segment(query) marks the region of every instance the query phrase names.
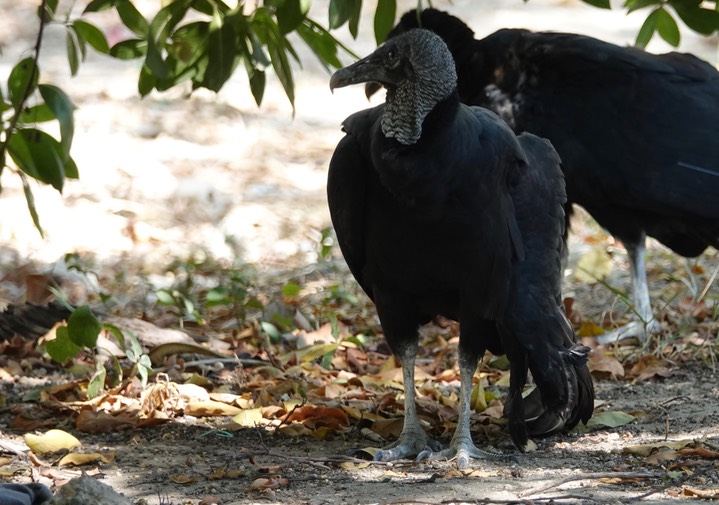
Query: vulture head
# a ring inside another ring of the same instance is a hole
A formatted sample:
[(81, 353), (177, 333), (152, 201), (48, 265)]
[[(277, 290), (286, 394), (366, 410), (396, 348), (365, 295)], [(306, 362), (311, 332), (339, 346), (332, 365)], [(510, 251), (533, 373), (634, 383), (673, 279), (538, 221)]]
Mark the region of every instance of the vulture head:
[(413, 29), (387, 41), (369, 55), (354, 63), (335, 72), (330, 79), (330, 90), (353, 84), (372, 82), (378, 82), (387, 89), (386, 105), (381, 124), (384, 135), (406, 145), (414, 144), (420, 139), (422, 131), (422, 123), (427, 115), (438, 103), (452, 95), (456, 91), (457, 81), (455, 66), (451, 53), (441, 38), (428, 30), (420, 29)]

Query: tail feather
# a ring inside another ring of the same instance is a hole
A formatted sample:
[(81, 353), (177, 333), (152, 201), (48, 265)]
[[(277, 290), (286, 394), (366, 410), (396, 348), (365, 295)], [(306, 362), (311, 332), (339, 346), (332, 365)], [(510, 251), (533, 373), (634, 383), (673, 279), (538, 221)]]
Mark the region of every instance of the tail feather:
[(562, 367), (563, 380), (559, 383), (555, 382), (548, 382), (542, 372), (538, 374), (533, 371), (538, 387), (534, 392), (526, 397), (524, 410), (528, 434), (535, 436), (549, 435), (559, 431), (571, 429), (581, 421), (586, 423), (592, 415), (594, 399), (594, 391), (591, 376), (587, 367), (588, 354), (590, 350), (587, 346), (574, 345), (569, 349), (560, 352)]

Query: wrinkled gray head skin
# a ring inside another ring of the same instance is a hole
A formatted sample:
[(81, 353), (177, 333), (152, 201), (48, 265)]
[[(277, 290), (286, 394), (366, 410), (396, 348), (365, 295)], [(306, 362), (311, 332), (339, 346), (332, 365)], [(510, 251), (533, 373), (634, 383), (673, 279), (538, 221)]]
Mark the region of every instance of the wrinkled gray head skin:
[(330, 89), (354, 84), (375, 81), (381, 83), (387, 90), (386, 105), (381, 124), (384, 135), (406, 145), (411, 145), (418, 141), (422, 133), (422, 124), (425, 118), (438, 103), (452, 94), (456, 88), (457, 79), (454, 61), (447, 47), (440, 37), (427, 30), (421, 29), (413, 29), (386, 42), (371, 54), (351, 65), (335, 72), (330, 81)]

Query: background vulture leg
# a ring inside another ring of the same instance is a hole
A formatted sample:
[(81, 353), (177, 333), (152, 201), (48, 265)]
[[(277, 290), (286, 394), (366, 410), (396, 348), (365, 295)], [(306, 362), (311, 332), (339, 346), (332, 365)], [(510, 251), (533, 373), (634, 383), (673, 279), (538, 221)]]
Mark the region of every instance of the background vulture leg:
[(633, 286), (634, 311), (639, 319), (615, 330), (604, 334), (598, 337), (597, 341), (602, 344), (613, 343), (626, 338), (637, 338), (642, 342), (646, 341), (649, 336), (656, 333), (661, 329), (661, 325), (655, 320), (652, 311), (648, 287), (644, 257), (645, 253), (645, 236), (642, 232), (640, 240), (635, 244), (625, 243), (630, 262)]

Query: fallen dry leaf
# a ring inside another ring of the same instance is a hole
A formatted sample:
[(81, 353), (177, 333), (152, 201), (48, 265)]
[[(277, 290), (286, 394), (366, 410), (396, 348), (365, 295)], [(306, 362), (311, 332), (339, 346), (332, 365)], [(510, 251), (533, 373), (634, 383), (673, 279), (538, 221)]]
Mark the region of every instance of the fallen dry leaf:
[(683, 456), (696, 456), (701, 458), (710, 459), (719, 459), (719, 452), (700, 447), (692, 448), (694, 447), (685, 447), (678, 452)]
[(604, 245), (598, 245), (591, 248), (578, 259), (575, 274), (576, 279), (580, 282), (589, 284), (593, 284), (605, 278), (612, 270), (612, 264), (611, 259)]
[(288, 479), (280, 477), (271, 477), (267, 478), (260, 478), (256, 479), (250, 484), (249, 489), (255, 491), (260, 491), (268, 489), (275, 489), (283, 487), (287, 487), (289, 483)]
[(188, 402), (184, 410), (185, 414), (191, 415), (197, 417), (226, 416), (236, 416), (244, 410), (236, 406), (208, 399), (209, 400), (193, 401)]
[(327, 427), (336, 430), (349, 427), (349, 419), (346, 413), (341, 408), (331, 407), (327, 407), (320, 405), (306, 405), (291, 410), (289, 414), (282, 420), (285, 422), (300, 422), (309, 428), (313, 429), (321, 427)]
[(686, 496), (699, 497), (697, 498), (712, 500), (719, 499), (719, 488), (701, 489), (690, 487), (683, 487), (682, 495)]
[(258, 408), (250, 409), (243, 410), (233, 417), (233, 421), (238, 424), (244, 427), (248, 427), (252, 428), (258, 425), (263, 423), (263, 419), (262, 409)]
[(658, 377), (665, 378), (672, 376), (675, 372), (668, 369), (664, 362), (652, 355), (647, 355), (642, 357), (627, 370), (627, 376), (634, 377), (636, 381), (643, 381)]
[(52, 429), (42, 435), (26, 434), (24, 437), (26, 443), (33, 453), (38, 454), (48, 454), (63, 450), (69, 450), (81, 446), (81, 442), (74, 436), (62, 430), (56, 429)]
[(370, 466), (371, 462), (363, 462), (359, 463), (349, 462), (341, 462), (338, 466), (343, 469), (347, 471), (354, 471), (364, 469)]
[(374, 422), (371, 427), (372, 430), (386, 440), (392, 438), (398, 438), (403, 427), (404, 418), (392, 418), (390, 419), (380, 419)]
[(170, 477), (171, 481), (177, 484), (191, 484), (195, 482), (196, 481), (196, 477), (191, 476), (187, 475), (175, 475), (177, 476), (172, 476)]
[(138, 425), (139, 419), (135, 417), (121, 416), (114, 416), (105, 412), (96, 412), (89, 410), (85, 410), (78, 415), (75, 422), (76, 428), (80, 431), (88, 433), (108, 433), (118, 431), (124, 429), (136, 427)]
[(622, 411), (606, 411), (592, 416), (586, 424), (587, 427), (597, 427), (597, 426), (613, 428), (627, 424), (634, 421), (634, 417)]
[(618, 359), (610, 354), (596, 351), (589, 354), (588, 367), (591, 373), (599, 377), (606, 375), (613, 377), (611, 378), (623, 377), (625, 373), (624, 367)]
[(306, 426), (300, 423), (293, 423), (289, 424), (285, 424), (281, 426), (277, 429), (278, 432), (291, 437), (308, 436), (315, 436), (318, 430), (313, 431)]
[(220, 505), (223, 503), (220, 497), (209, 495), (211, 496), (206, 496), (201, 499), (198, 503), (198, 505)]
[(649, 456), (655, 450), (663, 448), (674, 450), (679, 450), (694, 442), (691, 440), (679, 440), (677, 441), (666, 441), (648, 444), (626, 446), (622, 449), (622, 453), (635, 455), (645, 457)]
[(106, 454), (94, 453), (73, 453), (65, 455), (58, 463), (58, 466), (63, 466), (67, 465), (78, 466), (99, 462), (107, 464), (113, 462), (116, 456), (116, 453), (111, 453)]
[(674, 461), (680, 457), (680, 455), (677, 451), (669, 449), (661, 449), (657, 451), (650, 454), (646, 457), (645, 461), (650, 464), (657, 465), (663, 464), (668, 461)]
[[(604, 334), (605, 332), (604, 328), (591, 322), (583, 322), (577, 332), (578, 336), (583, 337), (595, 337)], [(590, 354), (591, 359), (592, 354)]]

